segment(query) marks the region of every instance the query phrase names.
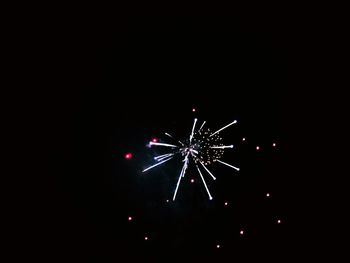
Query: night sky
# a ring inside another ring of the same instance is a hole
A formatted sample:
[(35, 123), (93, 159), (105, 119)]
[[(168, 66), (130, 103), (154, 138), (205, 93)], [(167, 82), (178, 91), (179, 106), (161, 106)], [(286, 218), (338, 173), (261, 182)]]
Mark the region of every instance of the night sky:
[[(56, 49), (49, 58), (57, 61), (52, 81), (58, 86), (50, 90), (46, 103), (53, 111), (48, 114), (49, 164), (46, 177), (42, 179), (35, 209), (40, 216), (35, 222), (41, 239), (40, 246), (48, 262), (71, 260), (77, 262), (127, 262), (121, 258), (126, 258), (133, 262), (162, 262), (178, 259), (183, 262), (209, 260), (213, 262), (244, 262), (253, 259), (285, 261), (292, 250), (290, 246), (293, 220), (291, 209), (293, 175), (291, 171), (290, 162), (287, 103), (288, 71), (288, 51), (276, 33), (262, 30), (251, 30), (235, 18), (201, 17), (139, 18), (109, 20), (106, 27), (90, 22), (86, 28), (83, 21), (77, 21), (64, 32), (58, 30)], [(195, 169), (190, 167), (181, 185), (175, 203), (172, 198), (181, 166), (179, 161), (173, 160), (144, 174), (141, 170), (153, 163), (152, 158), (158, 150), (145, 147), (151, 139), (166, 140), (163, 132), (169, 132), (181, 139), (190, 133), (194, 117), (201, 123), (204, 119), (213, 131), (235, 120), (239, 122), (221, 133), (225, 143), (235, 145), (234, 149), (226, 151), (222, 160), (239, 167), (239, 172), (219, 164), (213, 164), (210, 169), (218, 179), (214, 182), (206, 173), (205, 178), (214, 199), (210, 201)], [(133, 154), (131, 159), (124, 158), (127, 153)]]

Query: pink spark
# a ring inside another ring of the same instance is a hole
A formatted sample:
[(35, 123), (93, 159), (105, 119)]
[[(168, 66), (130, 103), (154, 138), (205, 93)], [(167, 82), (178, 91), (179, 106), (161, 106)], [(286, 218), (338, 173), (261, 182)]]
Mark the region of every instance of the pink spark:
[(195, 112), (197, 110), (194, 108), (193, 107), (192, 112)]
[(243, 229), (242, 231), (241, 229), (240, 234), (243, 235), (244, 233)]
[(271, 195), (268, 193), (265, 195), (268, 197)]
[(220, 245), (218, 244), (215, 246), (218, 248), (220, 248)]
[(256, 146), (256, 147), (257, 152), (260, 148), (259, 146)]
[(125, 154), (125, 159), (130, 160), (132, 157), (132, 153), (129, 153)]
[(152, 141), (153, 142), (155, 143), (159, 141), (158, 140), (157, 138), (153, 138)]
[(147, 242), (148, 238), (147, 235), (146, 237), (145, 235), (144, 240), (146, 240)]
[(272, 146), (275, 147), (276, 145), (276, 143), (273, 143)]
[(225, 202), (224, 205), (227, 206), (228, 204), (228, 202)]
[(130, 215), (128, 218), (128, 221), (131, 221), (132, 219), (132, 217)]
[(243, 138), (242, 141), (245, 141), (245, 138)]
[(194, 183), (194, 179), (191, 179), (191, 183)]
[(281, 222), (281, 220), (277, 220), (277, 223), (280, 224)]

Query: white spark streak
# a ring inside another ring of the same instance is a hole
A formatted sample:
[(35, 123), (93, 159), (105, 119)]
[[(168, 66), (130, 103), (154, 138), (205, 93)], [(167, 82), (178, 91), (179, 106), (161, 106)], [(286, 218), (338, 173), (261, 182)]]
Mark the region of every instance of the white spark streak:
[(152, 141), (148, 144), (152, 145), (161, 146), (170, 147), (174, 147), (172, 148), (178, 147), (178, 146), (170, 144), (162, 143), (152, 142)]
[(196, 164), (196, 167), (198, 171), (203, 182), (209, 196), (209, 199), (212, 200), (213, 199), (209, 191), (209, 189), (208, 189), (204, 179), (198, 166)]
[(175, 153), (167, 153), (169, 154), (165, 154), (157, 156), (154, 157), (155, 160), (161, 159), (161, 158), (170, 156), (174, 154)]
[(160, 158), (159, 157), (157, 161), (160, 161), (165, 159), (169, 157), (174, 155), (175, 153), (171, 154), (170, 154), (166, 156)]
[(193, 149), (190, 149), (190, 152), (194, 152), (194, 153), (198, 154), (198, 151)]
[(215, 132), (208, 137), (210, 137), (217, 133), (230, 126), (233, 124), (237, 123), (237, 120), (234, 120), (234, 121), (220, 129)]
[(169, 137), (174, 139), (174, 137), (168, 133), (165, 132), (165, 136), (166, 135)]
[(197, 120), (197, 118), (195, 118), (194, 121), (191, 134), (190, 137), (190, 143), (191, 143), (193, 136), (194, 131)]
[(206, 122), (206, 121), (205, 120), (198, 131), (199, 133), (205, 124)]
[(232, 148), (235, 146), (233, 145), (229, 145), (225, 146), (212, 146), (209, 148), (218, 149)]
[(200, 163), (205, 169), (212, 177), (215, 181), (216, 179), (216, 178), (208, 169), (201, 161)]
[(174, 156), (170, 157), (167, 159), (155, 164), (156, 165), (153, 165), (143, 170), (142, 172), (145, 172), (159, 165), (164, 163), (169, 160), (173, 158), (173, 157)]
[(180, 174), (178, 180), (174, 194), (173, 198), (173, 202), (175, 200), (176, 196), (179, 186), (182, 176), (183, 178), (185, 174), (187, 168), (188, 158), (189, 152), (184, 159), (184, 163), (185, 162), (183, 166)]
[(240, 169), (234, 166), (219, 160), (216, 160), (219, 162), (225, 165), (235, 169), (238, 171), (240, 170)]

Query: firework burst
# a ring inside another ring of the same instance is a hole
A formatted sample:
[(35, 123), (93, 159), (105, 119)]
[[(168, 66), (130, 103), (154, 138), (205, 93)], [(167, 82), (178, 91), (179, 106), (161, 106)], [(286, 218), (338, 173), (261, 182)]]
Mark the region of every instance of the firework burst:
[(227, 163), (221, 161), (225, 150), (234, 148), (234, 145), (224, 145), (222, 141), (223, 139), (218, 135), (221, 131), (236, 123), (236, 120), (213, 132), (208, 128), (203, 127), (207, 123), (204, 121), (200, 127), (196, 131), (197, 118), (195, 118), (190, 135), (187, 139), (181, 141), (176, 139), (169, 133), (164, 134), (177, 143), (175, 144), (163, 143), (152, 141), (148, 144), (151, 146), (168, 147), (171, 152), (153, 157), (156, 163), (143, 170), (145, 172), (153, 168), (163, 164), (172, 159), (177, 155), (181, 155), (183, 164), (180, 174), (178, 178), (173, 198), (175, 200), (181, 180), (185, 177), (186, 171), (191, 160), (195, 166), (211, 201), (213, 198), (208, 188), (200, 167), (206, 171), (211, 176), (213, 180), (217, 180), (213, 173), (206, 167), (213, 163), (217, 162), (239, 171), (239, 168)]

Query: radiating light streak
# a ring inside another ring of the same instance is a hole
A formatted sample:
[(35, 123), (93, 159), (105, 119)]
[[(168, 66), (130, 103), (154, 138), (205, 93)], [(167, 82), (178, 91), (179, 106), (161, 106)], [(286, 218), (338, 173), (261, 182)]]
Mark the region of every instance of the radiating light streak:
[(204, 168), (212, 177), (215, 181), (216, 179), (216, 178), (208, 169), (201, 161), (200, 163)]
[(232, 148), (235, 146), (233, 145), (229, 145), (225, 146), (212, 146), (209, 148), (218, 149)]
[(168, 157), (169, 156), (174, 155), (174, 153), (168, 153), (166, 154), (165, 154), (157, 156), (154, 157), (155, 160), (158, 160), (164, 157)]
[(198, 151), (193, 149), (190, 149), (190, 152), (194, 152), (194, 153), (198, 154)]
[(225, 129), (233, 124), (237, 123), (237, 120), (234, 120), (234, 121), (220, 129), (215, 132), (208, 137), (210, 137), (223, 130), (224, 129)]
[(210, 200), (212, 200), (213, 199), (206, 184), (201, 172), (198, 166), (196, 164), (196, 167), (198, 171), (203, 182), (207, 192)]
[(168, 156), (159, 158), (157, 161), (161, 161), (169, 157), (174, 155), (176, 153), (169, 155)]
[(189, 153), (187, 153), (186, 157), (184, 159), (184, 164), (183, 166), (180, 174), (178, 180), (174, 194), (173, 198), (173, 202), (175, 200), (176, 196), (180, 183), (182, 177), (184, 177), (187, 167), (188, 163), (188, 157)]
[(156, 165), (153, 165), (143, 170), (142, 172), (145, 172), (153, 168), (166, 162), (173, 158), (173, 157), (174, 156), (170, 157), (167, 159), (155, 164)]
[(199, 133), (205, 124), (206, 122), (206, 121), (205, 120), (198, 131)]
[(148, 144), (153, 145), (160, 146), (171, 147), (175, 148), (179, 146), (165, 143), (152, 142), (152, 141)]
[(190, 145), (193, 137), (193, 135), (194, 131), (197, 120), (197, 118), (195, 118), (194, 121), (191, 133), (190, 138)]
[(235, 169), (238, 171), (240, 170), (240, 169), (234, 166), (224, 162), (220, 160), (215, 160), (225, 165)]

